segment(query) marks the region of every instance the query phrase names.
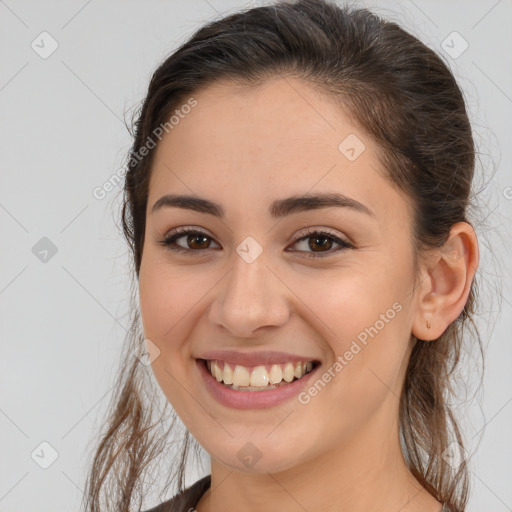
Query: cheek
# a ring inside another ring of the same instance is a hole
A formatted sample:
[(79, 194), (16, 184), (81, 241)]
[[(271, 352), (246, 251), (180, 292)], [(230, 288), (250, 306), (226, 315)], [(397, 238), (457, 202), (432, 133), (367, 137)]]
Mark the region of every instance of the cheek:
[(166, 276), (165, 269), (156, 265), (141, 266), (139, 277), (139, 294), (141, 319), (145, 338), (149, 339), (156, 346), (154, 350), (157, 355), (152, 361), (151, 367), (160, 386), (170, 402), (174, 404), (179, 397), (177, 383), (183, 381), (183, 363), (185, 355), (181, 353), (184, 345), (179, 341), (187, 335), (183, 330), (186, 324), (182, 319), (186, 318), (187, 309), (191, 310), (187, 300), (187, 288), (183, 280), (176, 276), (170, 279)]
[[(379, 399), (399, 382), (400, 371), (409, 346), (410, 322), (406, 301), (407, 277), (390, 268), (385, 270), (372, 272), (352, 271), (332, 281), (329, 287), (326, 283), (317, 283), (310, 291), (308, 300), (311, 308), (322, 320), (324, 337), (328, 342), (332, 359), (336, 363), (325, 369), (335, 376), (331, 379), (333, 392), (338, 400), (356, 406), (358, 401), (370, 403)], [(332, 282), (340, 283), (333, 287)], [(373, 267), (368, 265), (367, 270)]]
[(191, 422), (187, 412), (190, 407), (190, 395), (184, 391), (187, 374), (191, 370), (184, 365), (187, 363), (186, 346), (182, 340), (186, 340), (190, 326), (187, 321), (187, 313), (191, 312), (193, 306), (198, 300), (193, 292), (194, 288), (189, 277), (175, 271), (170, 274), (169, 266), (147, 258), (141, 265), (139, 276), (139, 293), (141, 317), (145, 337), (155, 344), (159, 351), (158, 355), (150, 364), (155, 377), (162, 391), (171, 405), (186, 422)]
[(176, 271), (171, 272), (170, 266), (157, 262), (146, 261), (142, 264), (139, 276), (139, 292), (141, 316), (146, 337), (162, 342), (175, 335), (174, 331), (179, 322), (191, 311), (198, 300), (198, 295), (201, 290), (197, 289), (199, 278)]
[(328, 339), (334, 339), (332, 348), (337, 349), (337, 353), (346, 349), (352, 339), (357, 337), (360, 333), (363, 340), (365, 329), (375, 325), (379, 331), (389, 330), (389, 326), (400, 317), (398, 310), (403, 308), (404, 292), (400, 290), (399, 282), (405, 278), (386, 271), (371, 272), (371, 264), (364, 269), (358, 270), (351, 269), (340, 273), (324, 280), (316, 280), (313, 287), (311, 282), (302, 284), (302, 289), (310, 289), (307, 297), (308, 305), (318, 316), (322, 321), (324, 326), (323, 330), (329, 333)]

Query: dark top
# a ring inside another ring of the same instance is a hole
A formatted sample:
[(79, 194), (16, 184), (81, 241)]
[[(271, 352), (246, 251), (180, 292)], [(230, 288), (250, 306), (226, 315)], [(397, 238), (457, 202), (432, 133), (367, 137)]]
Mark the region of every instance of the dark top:
[[(163, 503), (145, 512), (188, 512), (196, 506), (202, 496), (211, 485), (211, 475), (207, 475), (187, 488), (182, 493)], [(448, 506), (444, 505), (440, 512), (449, 512)]]
[(175, 496), (169, 500), (145, 512), (187, 512), (191, 509), (194, 509), (202, 496), (211, 485), (211, 475), (207, 475), (187, 488), (182, 493)]

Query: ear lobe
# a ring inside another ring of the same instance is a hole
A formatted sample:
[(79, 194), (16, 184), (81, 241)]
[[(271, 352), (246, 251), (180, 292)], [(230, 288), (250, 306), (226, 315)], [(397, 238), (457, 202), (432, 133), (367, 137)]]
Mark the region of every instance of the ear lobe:
[[(467, 300), (478, 264), (479, 258), (478, 242), (473, 228), (467, 222), (461, 222), (452, 226), (448, 240), (442, 247), (434, 251), (429, 266), (428, 274), (417, 291), (418, 305), (412, 328), (412, 334), (417, 338), (423, 340), (433, 340), (439, 338), (447, 328), (461, 313)], [(429, 321), (430, 328), (426, 327)]]

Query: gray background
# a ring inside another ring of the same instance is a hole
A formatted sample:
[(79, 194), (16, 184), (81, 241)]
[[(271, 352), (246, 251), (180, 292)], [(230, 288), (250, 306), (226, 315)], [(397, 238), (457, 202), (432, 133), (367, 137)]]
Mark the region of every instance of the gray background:
[[(110, 394), (127, 323), (128, 254), (115, 221), (119, 206), (119, 185), (99, 201), (92, 192), (119, 171), (130, 142), (122, 117), (143, 98), (150, 76), (160, 61), (202, 23), (239, 7), (264, 3), (219, 0), (161, 1), (0, 1), (0, 226), (0, 322), (1, 344), (0, 381), (0, 510), (6, 512), (32, 511), (51, 512), (78, 510), (86, 473), (87, 447), (95, 434)], [(497, 172), (481, 197), (491, 214), (481, 232), (481, 282), (503, 284), (502, 317), (497, 316), (497, 293), (486, 294), (485, 311), (479, 321), (486, 350), (486, 371), (484, 385), (471, 404), (461, 404), (469, 453), (473, 452), (471, 511), (502, 512), (512, 510), (512, 380), (510, 368), (512, 363), (510, 270), (512, 201), (511, 147), (512, 69), (510, 63), (512, 8), (511, 1), (444, 1), (409, 0), (401, 2), (360, 2), (403, 25), (446, 58), (464, 89), (480, 152), (481, 183)], [(472, 385), (478, 385), (475, 351), (464, 363)], [(53, 41), (42, 33), (46, 30), (59, 45), (53, 54), (43, 59)], [(191, 484), (202, 471), (198, 469), (187, 476)], [(59, 455), (47, 469), (40, 467), (51, 462), (53, 450)], [(497, 268), (489, 250), (496, 254), (502, 266)], [(54, 255), (48, 247), (47, 237), (58, 251)]]

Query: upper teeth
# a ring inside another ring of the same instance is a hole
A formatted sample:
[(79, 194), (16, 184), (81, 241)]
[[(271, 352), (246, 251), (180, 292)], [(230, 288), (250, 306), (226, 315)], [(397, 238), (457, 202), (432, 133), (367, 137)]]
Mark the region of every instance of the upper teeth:
[(279, 364), (272, 364), (268, 372), (265, 366), (257, 366), (251, 369), (241, 365), (234, 365), (234, 368), (224, 361), (222, 370), (217, 360), (213, 361), (207, 361), (207, 365), (213, 377), (219, 382), (223, 381), (225, 384), (237, 386), (248, 386), (265, 387), (270, 384), (278, 384), (283, 380), (289, 383), (295, 378), (299, 379), (313, 368), (313, 362), (302, 361), (295, 363), (289, 362), (283, 365)]

